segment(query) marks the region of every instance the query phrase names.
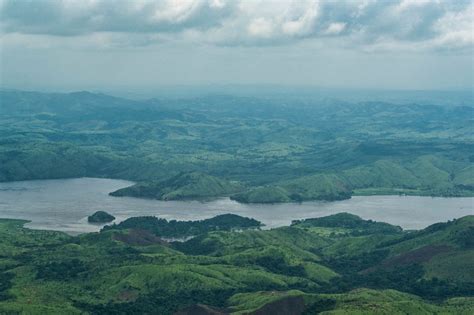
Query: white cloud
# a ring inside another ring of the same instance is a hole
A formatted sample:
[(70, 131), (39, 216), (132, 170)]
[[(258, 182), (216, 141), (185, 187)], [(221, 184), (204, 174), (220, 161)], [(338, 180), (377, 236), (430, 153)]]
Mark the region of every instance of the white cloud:
[(335, 22), (337, 23), (331, 23), (327, 28), (325, 32), (326, 34), (331, 35), (336, 35), (340, 33), (345, 29), (346, 25), (346, 23), (341, 23)]
[[(318, 1), (310, 1), (297, 9), (300, 12), (290, 14), (286, 21), (284, 21), (281, 27), (284, 34), (292, 36), (303, 36), (308, 35), (314, 32), (314, 30), (319, 11), (319, 5)], [(290, 6), (290, 10), (294, 8)]]
[(447, 48), (460, 46), (462, 47), (474, 45), (474, 4), (472, 4), (464, 10), (459, 12), (450, 12), (435, 22), (434, 28), (440, 35), (433, 40), (437, 46)]
[(249, 25), (248, 26), (248, 33), (253, 36), (267, 38), (271, 37), (274, 31), (274, 26), (273, 22), (263, 17), (259, 17), (251, 21)]
[(439, 3), (439, 0), (402, 0), (398, 5), (397, 7), (397, 11), (402, 12), (405, 10), (407, 10), (414, 7), (421, 7), (426, 5), (435, 3)]
[(351, 45), (365, 50), (388, 49), (414, 50), (419, 49), (473, 49), (473, 1), (407, 0), (393, 1), (375, 0), (346, 1), (300, 0), (165, 0), (161, 1), (141, 0), (120, 0), (112, 3), (108, 0), (62, 0), (25, 1), (1, 0), (0, 11), (2, 38), (18, 44), (21, 38), (39, 36), (43, 39), (57, 37), (50, 43), (57, 45), (68, 42), (67, 37), (80, 38), (79, 42), (101, 42), (103, 46), (129, 46), (154, 44), (163, 40), (188, 41), (218, 45), (284, 45), (294, 41), (310, 40), (324, 42), (330, 37), (331, 43), (343, 45)]

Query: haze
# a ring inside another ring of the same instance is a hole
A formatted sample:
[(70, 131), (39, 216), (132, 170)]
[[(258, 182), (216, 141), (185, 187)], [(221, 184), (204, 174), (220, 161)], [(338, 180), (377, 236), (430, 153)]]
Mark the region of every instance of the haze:
[(197, 1), (118, 1), (111, 5), (109, 1), (13, 1), (5, 0), (0, 2), (1, 19), (1, 87), (8, 88), (42, 90), (154, 89), (159, 86), (188, 85), (225, 85), (229, 84), (258, 85), (266, 84), (353, 88), (428, 90), (470, 90), (473, 86), (473, 1), (369, 1), (227, 1), (221, 0)]

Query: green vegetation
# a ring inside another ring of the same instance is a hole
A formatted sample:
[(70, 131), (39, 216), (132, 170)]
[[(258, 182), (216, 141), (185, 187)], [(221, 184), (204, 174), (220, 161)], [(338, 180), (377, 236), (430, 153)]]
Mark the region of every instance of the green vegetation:
[(306, 176), (293, 180), (285, 181), (276, 186), (258, 187), (242, 193), (231, 196), (234, 200), (245, 203), (259, 203), (294, 202), (299, 202), (311, 200), (325, 200), (329, 201), (347, 199), (351, 197), (351, 191), (345, 183), (336, 175), (326, 175), (320, 174), (318, 175)]
[(124, 188), (111, 193), (112, 196), (127, 196), (149, 198), (161, 200), (172, 200), (195, 199), (218, 197), (226, 196), (242, 189), (241, 185), (197, 172), (190, 173), (182, 173), (168, 179), (162, 181), (152, 182), (147, 182), (136, 184), (130, 187)]
[[(468, 106), (395, 105), (371, 102), (352, 104), (331, 100), (315, 102), (309, 100), (282, 97), (277, 100), (223, 96), (189, 99), (132, 101), (100, 94), (87, 93), (53, 94), (0, 90), (0, 181), (81, 177), (107, 177), (134, 180), (138, 184), (110, 193), (114, 196), (128, 196), (168, 200), (199, 199), (226, 197), (246, 203), (300, 202), (310, 200), (340, 200), (359, 194), (400, 194), (446, 196), (474, 196), (474, 183), (472, 118), (474, 109)], [(364, 220), (347, 212), (331, 216), (294, 221), (290, 226), (263, 231), (258, 220), (227, 214), (200, 221), (178, 221), (152, 217), (137, 217), (104, 227), (100, 232), (71, 236), (59, 232), (30, 230), (22, 227), (27, 221), (0, 219), (0, 314), (194, 314), (200, 312), (206, 314), (472, 314), (474, 310), (474, 216), (438, 223), (419, 231), (406, 231), (387, 223)], [(90, 222), (109, 222), (115, 218), (100, 211), (89, 217)]]
[(165, 219), (154, 217), (132, 217), (120, 223), (109, 226), (105, 226), (102, 230), (121, 230), (130, 229), (145, 230), (150, 232), (157, 236), (164, 237), (186, 237), (198, 235), (213, 231), (228, 231), (246, 229), (254, 229), (258, 228), (263, 224), (255, 219), (247, 218), (232, 214), (224, 214), (212, 218), (199, 221), (178, 221), (174, 220), (168, 221)]
[(418, 297), (393, 290), (382, 290), (358, 289), (342, 294), (310, 294), (295, 290), (282, 292), (262, 292), (238, 294), (230, 299), (232, 314), (290, 314), (296, 310), (303, 309), (302, 313), (298, 312), (292, 314), (385, 314), (389, 315), (395, 314), (470, 314), (474, 309), (472, 298), (457, 298), (449, 299), (442, 304), (425, 302)]
[(91, 223), (107, 223), (112, 221), (115, 220), (115, 217), (108, 213), (104, 211), (97, 211), (92, 215), (88, 216), (88, 222)]
[(383, 234), (397, 234), (403, 231), (400, 227), (381, 222), (375, 222), (371, 220), (364, 220), (357, 216), (349, 213), (340, 213), (331, 216), (319, 218), (300, 220), (295, 220), (292, 222), (292, 226), (307, 228), (319, 227), (332, 228), (342, 228), (354, 235), (374, 234), (378, 233)]
[(81, 177), (107, 177), (134, 180), (138, 185), (117, 191), (113, 194), (168, 200), (213, 198), (227, 195), (240, 202), (272, 203), (346, 199), (353, 194), (400, 194), (446, 196), (474, 196), (474, 184), (472, 120), (474, 109), (468, 106), (395, 105), (379, 102), (347, 103), (334, 100), (319, 101), (282, 97), (277, 100), (245, 97), (219, 96), (183, 99), (133, 101), (104, 95), (85, 92), (58, 94), (12, 91), (0, 91), (0, 181)]
[[(419, 231), (406, 232), (395, 226), (380, 222), (367, 221), (346, 212), (327, 217), (294, 221), (291, 226), (267, 230), (242, 229), (246, 227), (258, 227), (258, 221), (231, 215), (226, 215), (201, 221), (189, 222), (168, 221), (156, 218), (131, 218), (119, 224), (106, 227), (99, 233), (90, 233), (73, 237), (59, 232), (30, 230), (22, 227), (25, 221), (0, 219), (0, 314), (137, 314), (148, 313), (171, 314), (194, 314), (199, 311), (209, 314), (388, 314), (471, 314), (474, 310), (474, 280), (472, 271), (473, 251), (474, 215), (443, 223), (438, 223)], [(184, 242), (167, 242), (160, 237), (167, 235), (180, 236), (192, 234), (197, 236)]]

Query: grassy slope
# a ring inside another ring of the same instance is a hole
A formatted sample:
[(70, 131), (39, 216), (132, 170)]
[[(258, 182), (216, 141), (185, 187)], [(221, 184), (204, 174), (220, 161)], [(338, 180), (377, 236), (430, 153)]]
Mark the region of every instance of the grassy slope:
[(232, 196), (236, 201), (247, 203), (268, 203), (313, 200), (332, 200), (347, 199), (353, 194), (358, 195), (395, 194), (443, 196), (474, 196), (472, 180), (473, 174), (473, 168), (464, 163), (454, 162), (444, 158), (430, 155), (424, 155), (412, 161), (401, 161), (384, 159), (365, 166), (359, 166), (331, 174), (320, 174), (302, 177), (292, 180), (283, 181), (271, 186), (253, 188), (246, 192)]
[[(153, 309), (165, 314), (194, 303), (203, 303), (242, 312), (263, 307), (272, 308), (271, 302), (290, 294), (302, 296), (308, 309), (317, 306), (335, 314), (344, 314), (358, 309), (365, 313), (382, 311), (387, 314), (429, 312), (467, 312), (473, 308), (472, 299), (449, 299), (440, 304), (433, 304), (413, 295), (384, 289), (398, 288), (397, 279), (406, 275), (401, 275), (392, 279), (390, 275), (405, 270), (408, 265), (422, 265), (421, 273), (411, 274), (413, 282), (437, 277), (453, 287), (462, 279), (463, 283), (474, 283), (472, 273), (468, 272), (472, 255), (471, 243), (474, 220), (472, 216), (446, 223), (434, 225), (419, 232), (405, 233), (389, 225), (363, 220), (347, 213), (321, 219), (296, 222), (292, 227), (285, 227), (267, 231), (215, 232), (204, 234), (184, 243), (167, 244), (158, 239), (146, 238), (154, 242), (139, 245), (118, 241), (117, 235), (128, 235), (132, 230), (110, 230), (73, 237), (57, 232), (35, 231), (22, 228), (23, 220), (0, 220), (0, 244), (2, 251), (0, 258), (0, 275), (6, 285), (0, 292), (0, 310), (44, 314), (67, 312), (73, 314), (84, 310), (101, 313), (122, 311), (132, 313), (143, 313)], [(421, 260), (411, 254), (421, 248), (448, 245), (450, 252), (442, 251), (430, 256), (428, 260)], [(429, 282), (428, 286), (439, 291), (440, 297), (459, 296), (448, 290), (444, 296), (445, 283)], [(373, 287), (372, 275), (388, 276), (382, 283), (375, 286), (378, 290), (349, 290), (366, 286)], [(372, 254), (381, 251), (386, 253), (378, 258)], [(298, 302), (292, 301), (280, 307), (289, 307)], [(359, 278), (368, 282), (353, 282)], [(366, 262), (360, 258), (373, 257)]]
[(111, 193), (112, 196), (125, 196), (149, 198), (164, 200), (176, 200), (219, 197), (226, 196), (236, 192), (242, 190), (242, 186), (237, 183), (228, 181), (212, 176), (196, 172), (190, 173), (183, 173), (168, 179), (161, 181), (139, 183), (132, 186), (121, 189)]
[(274, 186), (258, 187), (242, 193), (232, 196), (233, 199), (245, 203), (270, 203), (295, 201), (298, 202), (312, 200), (337, 200), (350, 198), (351, 192), (346, 183), (339, 176), (332, 174), (316, 174), (318, 175), (305, 176), (297, 179), (284, 181)]

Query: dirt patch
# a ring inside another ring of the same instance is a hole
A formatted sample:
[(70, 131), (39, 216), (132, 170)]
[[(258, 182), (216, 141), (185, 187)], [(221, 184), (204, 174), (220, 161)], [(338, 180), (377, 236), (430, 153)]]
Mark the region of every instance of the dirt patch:
[(253, 312), (249, 313), (249, 315), (298, 315), (303, 313), (305, 309), (305, 305), (304, 298), (300, 296), (291, 296), (267, 304), (257, 310)]
[(168, 243), (160, 238), (145, 230), (132, 229), (126, 234), (115, 234), (113, 237), (114, 240), (117, 240), (133, 246), (145, 246), (157, 244), (163, 245), (167, 245)]
[(448, 252), (454, 249), (450, 246), (446, 245), (428, 245), (405, 253), (385, 260), (382, 264), (383, 267), (388, 267), (388, 268), (397, 266), (428, 262), (433, 257), (439, 254)]

